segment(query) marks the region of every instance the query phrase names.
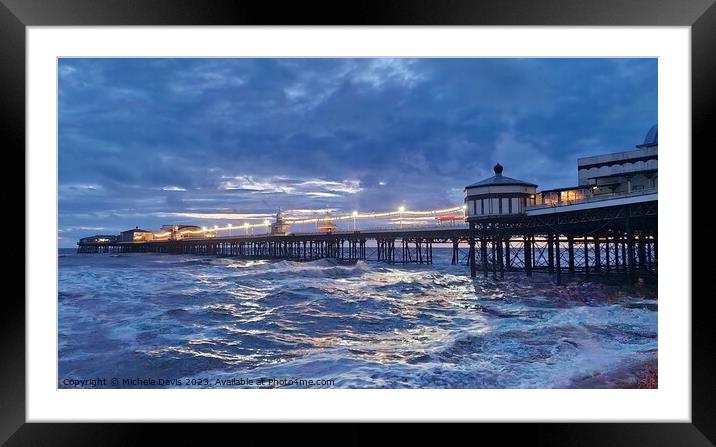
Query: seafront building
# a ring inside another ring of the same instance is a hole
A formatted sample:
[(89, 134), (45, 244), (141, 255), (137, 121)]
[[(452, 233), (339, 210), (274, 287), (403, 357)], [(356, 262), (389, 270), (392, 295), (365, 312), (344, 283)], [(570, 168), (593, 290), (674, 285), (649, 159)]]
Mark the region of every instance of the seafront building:
[(654, 125), (647, 133), (643, 143), (636, 145), (636, 149), (581, 158), (577, 161), (578, 182), (576, 186), (537, 191), (537, 184), (504, 176), (502, 166), (498, 163), (494, 168), (495, 175), (465, 187), (466, 218), (468, 221), (502, 215), (530, 214), (529, 209), (538, 209), (548, 206), (558, 206), (573, 205), (577, 203), (652, 193), (657, 192), (658, 162), (658, 126)]

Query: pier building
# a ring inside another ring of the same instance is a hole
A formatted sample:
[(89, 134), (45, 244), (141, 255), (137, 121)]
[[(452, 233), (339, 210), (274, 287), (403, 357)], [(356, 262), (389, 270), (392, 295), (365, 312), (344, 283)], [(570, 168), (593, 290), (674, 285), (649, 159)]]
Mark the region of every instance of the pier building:
[(138, 227), (134, 227), (136, 228), (121, 232), (119, 238), (121, 242), (144, 242), (154, 240), (154, 233), (151, 231), (141, 229)]
[(285, 221), (282, 213), (280, 207), (270, 228), (270, 234), (275, 235), (284, 235), (288, 234), (289, 226)]
[(159, 235), (155, 235), (155, 239), (167, 239), (176, 240), (197, 237), (207, 237), (201, 227), (194, 225), (189, 225), (169, 224), (161, 226)]
[(537, 185), (532, 183), (508, 177), (502, 175), (504, 169), (499, 163), (494, 166), (494, 176), (488, 178), (466, 186), (464, 190), (466, 210), (466, 217), (468, 221), (480, 218), (486, 218), (492, 216), (524, 214), (528, 206), (535, 205), (535, 198)]
[(579, 185), (588, 187), (593, 195), (621, 193), (630, 193), (634, 191), (654, 189), (657, 187), (658, 161), (658, 126), (654, 125), (647, 133), (642, 143), (637, 145), (635, 150), (612, 153), (582, 158), (578, 160)]

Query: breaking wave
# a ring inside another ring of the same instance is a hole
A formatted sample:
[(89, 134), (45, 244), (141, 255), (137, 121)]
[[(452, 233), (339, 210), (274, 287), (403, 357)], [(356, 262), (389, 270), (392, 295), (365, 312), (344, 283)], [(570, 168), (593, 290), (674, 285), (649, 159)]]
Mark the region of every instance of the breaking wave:
[(359, 388), (555, 388), (579, 386), (587, 378), (609, 383), (611, 374), (638, 363), (657, 358), (657, 293), (601, 284), (573, 282), (559, 288), (538, 274), (531, 280), (518, 273), (507, 274), (504, 280), (470, 279), (464, 266), (449, 266), (449, 253), (436, 248), (434, 266), (393, 266), (362, 261), (351, 265), (325, 260), (311, 262), (265, 261), (160, 254), (88, 255), (61, 254), (59, 258), (59, 379), (93, 377), (137, 377), (212, 378), (209, 383), (198, 382), (197, 386), (215, 386), (213, 379), (282, 377), (335, 380), (333, 387)]

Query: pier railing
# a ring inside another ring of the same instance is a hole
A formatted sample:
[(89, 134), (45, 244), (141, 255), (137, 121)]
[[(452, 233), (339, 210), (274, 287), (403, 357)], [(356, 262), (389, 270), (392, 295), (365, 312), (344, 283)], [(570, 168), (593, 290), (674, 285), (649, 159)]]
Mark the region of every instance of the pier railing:
[(570, 200), (548, 204), (541, 204), (529, 206), (525, 209), (532, 210), (559, 207), (585, 203), (596, 202), (620, 198), (631, 197), (653, 194), (658, 192), (658, 188), (646, 188), (635, 191), (615, 193), (599, 194), (586, 197), (582, 199), (574, 200)]

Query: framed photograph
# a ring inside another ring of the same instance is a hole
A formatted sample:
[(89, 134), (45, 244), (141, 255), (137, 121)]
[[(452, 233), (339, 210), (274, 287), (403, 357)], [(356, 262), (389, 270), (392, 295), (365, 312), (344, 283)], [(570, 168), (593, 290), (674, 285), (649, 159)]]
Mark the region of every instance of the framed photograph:
[(714, 221), (693, 219), (692, 212), (706, 212), (691, 195), (703, 190), (691, 147), (705, 144), (714, 98), (716, 10), (711, 1), (579, 3), (553, 0), (536, 3), (360, 3), (352, 17), (318, 4), (277, 10), (244, 3), (25, 2), (2, 0), (3, 94), (10, 152), (26, 154), (25, 298), (9, 300), (4, 313), (0, 439), (10, 445), (45, 444), (65, 439), (73, 444), (124, 443), (138, 436), (136, 422), (476, 422), (497, 435), (511, 422), (532, 442), (535, 434), (550, 445), (709, 445), (716, 436), (709, 313), (692, 296), (692, 279), (711, 262), (692, 255), (709, 254), (708, 244), (691, 245)]

